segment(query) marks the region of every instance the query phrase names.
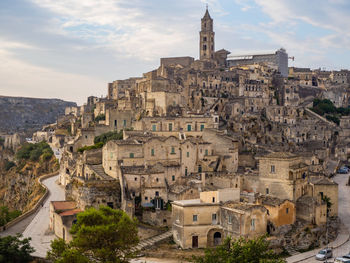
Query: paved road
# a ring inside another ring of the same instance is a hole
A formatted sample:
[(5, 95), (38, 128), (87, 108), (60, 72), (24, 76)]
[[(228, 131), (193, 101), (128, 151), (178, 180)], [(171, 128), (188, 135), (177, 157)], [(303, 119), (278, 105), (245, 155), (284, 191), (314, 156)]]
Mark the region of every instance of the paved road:
[[(333, 180), (338, 183), (339, 187), (338, 208), (339, 206), (338, 213), (339, 217), (344, 225), (345, 230), (341, 231), (337, 239), (342, 239), (344, 242), (344, 236), (348, 236), (347, 232), (350, 230), (350, 186), (346, 186), (349, 176), (349, 174), (338, 174)], [(350, 251), (350, 241), (333, 250), (334, 259), (327, 260), (329, 262), (333, 262), (335, 257), (339, 257), (349, 253)], [(288, 259), (288, 262), (321, 262), (314, 259), (314, 257), (306, 259), (306, 258), (315, 253), (307, 252), (300, 254), (293, 257), (295, 259), (299, 258), (301, 260), (297, 261)]]
[(43, 184), (47, 186), (50, 193), (43, 206), (35, 216), (31, 222), (24, 231), (23, 234), (24, 237), (32, 237), (31, 245), (37, 250), (32, 254), (34, 256), (45, 257), (46, 253), (49, 249), (51, 240), (55, 238), (54, 234), (48, 233), (49, 223), (49, 209), (50, 201), (56, 201), (65, 200), (65, 196), (64, 189), (57, 185), (55, 182), (58, 178), (58, 175), (53, 177), (43, 180)]

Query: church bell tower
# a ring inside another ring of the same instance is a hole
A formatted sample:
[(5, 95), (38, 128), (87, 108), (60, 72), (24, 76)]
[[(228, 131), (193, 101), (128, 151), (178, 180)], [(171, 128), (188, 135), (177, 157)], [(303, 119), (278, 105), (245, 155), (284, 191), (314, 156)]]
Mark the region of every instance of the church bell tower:
[(200, 42), (200, 60), (209, 60), (214, 59), (215, 46), (215, 42), (214, 40), (215, 34), (213, 30), (213, 20), (210, 16), (208, 11), (208, 7), (207, 5), (206, 11), (203, 18), (201, 20), (201, 24), (200, 39), (199, 44)]

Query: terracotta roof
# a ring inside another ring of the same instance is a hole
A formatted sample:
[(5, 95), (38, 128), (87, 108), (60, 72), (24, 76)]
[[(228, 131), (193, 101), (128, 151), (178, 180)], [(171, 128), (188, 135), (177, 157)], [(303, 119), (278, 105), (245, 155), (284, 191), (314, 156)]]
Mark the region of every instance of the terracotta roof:
[(71, 209), (73, 210), (68, 210), (63, 212), (58, 215), (63, 216), (69, 216), (77, 214), (84, 211), (80, 210), (81, 209)]
[(51, 202), (53, 206), (55, 211), (60, 210), (68, 210), (75, 209), (77, 206), (76, 202), (72, 201), (51, 201)]

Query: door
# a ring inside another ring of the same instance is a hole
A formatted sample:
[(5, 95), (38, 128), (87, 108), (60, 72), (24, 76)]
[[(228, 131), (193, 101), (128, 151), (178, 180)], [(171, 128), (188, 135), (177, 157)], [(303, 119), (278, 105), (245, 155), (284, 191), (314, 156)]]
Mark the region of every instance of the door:
[(192, 236), (192, 248), (198, 248), (198, 236)]

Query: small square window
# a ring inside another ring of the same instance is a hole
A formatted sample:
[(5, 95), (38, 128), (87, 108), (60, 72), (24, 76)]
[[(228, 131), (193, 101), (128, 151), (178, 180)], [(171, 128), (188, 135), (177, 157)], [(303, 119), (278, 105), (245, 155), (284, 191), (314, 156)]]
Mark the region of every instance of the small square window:
[(187, 158), (191, 155), (190, 154), (188, 151), (186, 154)]
[(286, 214), (290, 213), (289, 212), (289, 208), (286, 208)]
[(135, 176), (134, 181), (137, 181), (137, 177), (136, 178)]
[(157, 190), (155, 193), (156, 198), (157, 197), (159, 196), (159, 192)]
[(148, 200), (148, 197), (146, 195), (145, 200)]
[(134, 158), (134, 153), (130, 153), (129, 156), (130, 158)]
[(155, 124), (153, 125), (152, 126), (152, 131), (156, 131), (157, 129), (155, 128), (157, 128)]
[(171, 147), (171, 154), (175, 154), (175, 147)]
[(193, 215), (193, 222), (197, 222), (198, 220), (198, 216), (197, 215)]
[(172, 176), (172, 181), (175, 181), (175, 175)]
[(154, 149), (151, 149), (151, 156), (154, 156), (155, 154), (155, 153)]

